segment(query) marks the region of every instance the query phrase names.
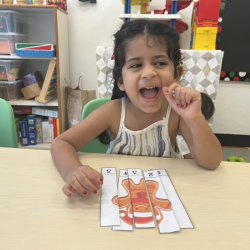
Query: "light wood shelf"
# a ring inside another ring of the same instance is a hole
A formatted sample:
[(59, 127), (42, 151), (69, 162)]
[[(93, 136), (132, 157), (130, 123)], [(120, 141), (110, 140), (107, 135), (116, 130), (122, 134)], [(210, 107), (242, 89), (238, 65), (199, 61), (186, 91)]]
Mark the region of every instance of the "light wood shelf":
[(49, 106), (56, 107), (58, 106), (58, 100), (56, 96), (55, 98), (51, 100), (51, 101), (46, 104), (41, 103), (36, 101), (37, 100), (27, 100), (24, 98), (19, 99), (15, 101), (8, 101), (10, 105), (15, 106), (47, 106), (45, 107)]
[(23, 145), (19, 144), (19, 148), (26, 149), (31, 149), (46, 150), (50, 150), (51, 144), (52, 143), (38, 143), (40, 144), (25, 146), (21, 146)]

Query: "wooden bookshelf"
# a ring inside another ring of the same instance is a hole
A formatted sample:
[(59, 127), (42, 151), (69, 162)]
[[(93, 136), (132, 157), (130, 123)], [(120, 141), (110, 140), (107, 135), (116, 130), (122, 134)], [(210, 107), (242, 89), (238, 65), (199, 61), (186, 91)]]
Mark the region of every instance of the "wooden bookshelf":
[(69, 79), (69, 63), (68, 40), (68, 17), (67, 12), (56, 6), (36, 5), (10, 5), (0, 4), (0, 10), (12, 10), (26, 15), (28, 23), (28, 43), (47, 43), (56, 45), (56, 56), (53, 58), (33, 58), (4, 55), (0, 55), (0, 61), (2, 60), (23, 59), (26, 66), (25, 75), (38, 70), (39, 70), (45, 80), (45, 78), (50, 61), (52, 59), (56, 60), (57, 76), (57, 93), (56, 98), (52, 99), (46, 104), (41, 103), (34, 100), (26, 100), (23, 98), (16, 101), (8, 101), (13, 106), (49, 106), (58, 107), (60, 134), (66, 130), (66, 85), (65, 78)]

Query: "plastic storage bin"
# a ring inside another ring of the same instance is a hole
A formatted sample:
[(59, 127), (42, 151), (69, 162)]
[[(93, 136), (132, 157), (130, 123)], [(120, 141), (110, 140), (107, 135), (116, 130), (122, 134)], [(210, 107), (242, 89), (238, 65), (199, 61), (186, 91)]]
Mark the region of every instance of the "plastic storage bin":
[(0, 33), (12, 33), (27, 34), (27, 21), (26, 16), (20, 13), (15, 11), (1, 10), (0, 11)]
[(16, 55), (15, 43), (24, 43), (28, 41), (28, 37), (29, 36), (15, 33), (0, 33), (0, 54), (4, 54), (4, 55), (8, 54), (12, 55)]
[(25, 65), (23, 61), (24, 60), (0, 60), (0, 81), (10, 81), (17, 80), (22, 78), (24, 74), (24, 69)]
[(0, 81), (0, 98), (4, 99), (7, 101), (14, 101), (23, 97), (23, 95), (21, 91), (21, 88), (23, 88), (23, 84), (22, 80), (18, 80), (16, 81)]

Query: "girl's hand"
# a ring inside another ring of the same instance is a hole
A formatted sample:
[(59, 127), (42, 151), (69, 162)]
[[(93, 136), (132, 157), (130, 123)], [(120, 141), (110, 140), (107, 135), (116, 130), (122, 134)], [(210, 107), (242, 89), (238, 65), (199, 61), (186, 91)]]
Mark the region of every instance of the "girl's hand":
[[(184, 119), (188, 119), (192, 120), (197, 118), (201, 113), (201, 97), (200, 93), (196, 90), (191, 88), (186, 87), (182, 87), (176, 83), (172, 83), (169, 87), (165, 86), (163, 88), (163, 92), (166, 98), (171, 106), (176, 112), (178, 114)], [(173, 92), (174, 90), (174, 95), (172, 94)]]
[(66, 196), (73, 197), (73, 190), (75, 190), (84, 196), (86, 196), (90, 193), (98, 194), (97, 193), (99, 188), (103, 183), (103, 178), (102, 174), (101, 174), (87, 165), (83, 165), (75, 168), (69, 173), (66, 179), (66, 183), (63, 188), (63, 191)]

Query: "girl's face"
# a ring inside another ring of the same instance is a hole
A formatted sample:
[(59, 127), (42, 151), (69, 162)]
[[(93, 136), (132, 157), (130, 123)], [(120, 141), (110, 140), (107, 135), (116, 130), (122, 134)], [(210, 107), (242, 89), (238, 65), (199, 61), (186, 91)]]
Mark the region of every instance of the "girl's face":
[(137, 108), (146, 113), (154, 113), (160, 110), (165, 105), (167, 105), (167, 101), (162, 91), (163, 86), (170, 86), (174, 81), (178, 83), (182, 73), (182, 67), (177, 67), (176, 73), (175, 71), (173, 63), (167, 55), (167, 46), (159, 43), (154, 39), (143, 36), (132, 40), (127, 45), (125, 51), (125, 63), (122, 69), (122, 77), (118, 81), (118, 85), (121, 90), (126, 92), (133, 105)]

